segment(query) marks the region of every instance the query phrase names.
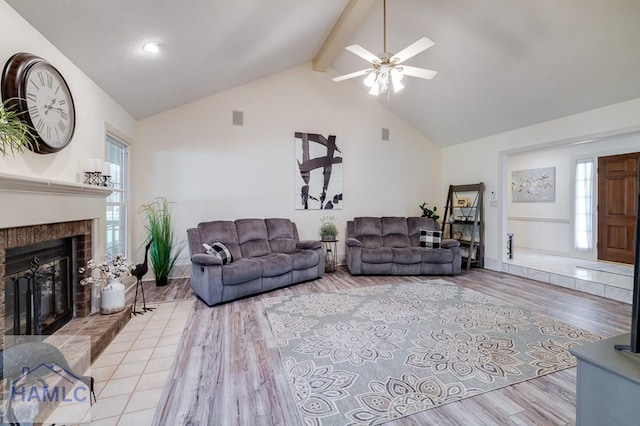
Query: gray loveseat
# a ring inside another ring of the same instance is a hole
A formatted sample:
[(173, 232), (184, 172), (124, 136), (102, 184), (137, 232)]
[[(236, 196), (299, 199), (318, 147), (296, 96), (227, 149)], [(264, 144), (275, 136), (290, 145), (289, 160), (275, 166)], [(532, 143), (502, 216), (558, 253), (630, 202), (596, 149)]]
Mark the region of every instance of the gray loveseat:
[(359, 217), (347, 222), (346, 256), (349, 272), (354, 275), (368, 274), (385, 275), (452, 275), (459, 274), (461, 269), (461, 255), (458, 241), (451, 239), (443, 239), (440, 249), (419, 247), (420, 230), (439, 230), (438, 225), (431, 218), (419, 217)]
[[(274, 218), (270, 219), (242, 219), (234, 221), (214, 221), (201, 223), (187, 231), (189, 248), (192, 263), (191, 272), (191, 286), (198, 296), (210, 306), (242, 297), (321, 277), (324, 272), (324, 254), (320, 241), (300, 241), (295, 224), (288, 219)], [(203, 243), (210, 245), (217, 242), (224, 244), (232, 254), (233, 262), (224, 264), (221, 258), (206, 253)]]

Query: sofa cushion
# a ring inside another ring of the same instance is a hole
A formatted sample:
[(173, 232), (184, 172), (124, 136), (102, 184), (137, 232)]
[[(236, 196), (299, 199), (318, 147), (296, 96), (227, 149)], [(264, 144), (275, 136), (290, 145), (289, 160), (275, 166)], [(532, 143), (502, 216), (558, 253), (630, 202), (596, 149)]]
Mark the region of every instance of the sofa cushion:
[(222, 243), (218, 242), (215, 242), (210, 245), (205, 243), (202, 244), (205, 249), (207, 254), (211, 255), (220, 259), (222, 264), (227, 264), (233, 262), (233, 257), (229, 249)]
[(421, 253), (419, 248), (405, 247), (407, 248), (392, 248), (392, 258), (394, 263), (405, 264), (416, 264), (421, 263), (422, 259)]
[(243, 258), (235, 261), (232, 263), (222, 266), (222, 283), (225, 285), (231, 285), (242, 284), (262, 276), (262, 264), (254, 259)]
[(262, 277), (272, 277), (282, 275), (289, 272), (293, 269), (293, 261), (289, 255), (281, 253), (271, 253), (264, 256), (252, 258), (262, 265)]
[(409, 247), (410, 241), (408, 235), (396, 234), (391, 234), (383, 236), (383, 247), (389, 247), (393, 248), (397, 247), (401, 248), (405, 248)]
[(381, 217), (382, 233), (383, 236), (391, 234), (397, 234), (408, 235), (408, 230), (407, 219), (403, 217)]
[(294, 252), (289, 254), (291, 258), (293, 265), (293, 270), (302, 270), (310, 268), (319, 265), (319, 256), (316, 251), (312, 250), (302, 249), (304, 250), (298, 250)]
[(425, 248), (420, 248), (422, 260), (423, 263), (453, 263), (453, 250), (444, 250)]
[(382, 217), (381, 220), (382, 227), (383, 245), (385, 247), (409, 247), (408, 231), (406, 218), (400, 217)]
[(268, 235), (266, 225), (264, 219), (239, 219), (234, 222), (236, 227), (239, 245), (243, 256), (246, 257), (256, 257), (265, 255), (271, 253), (271, 251), (268, 240)]
[(431, 230), (439, 230), (439, 226), (437, 224), (433, 219), (424, 217), (409, 217), (407, 219), (408, 231), (410, 243), (409, 247), (419, 247), (420, 229)]
[(365, 217), (356, 217), (354, 220), (354, 228), (355, 238), (361, 241), (363, 247), (372, 249), (381, 247), (383, 246), (382, 239), (382, 229), (381, 218)]
[(278, 253), (292, 253), (296, 248), (296, 241), (294, 236), (293, 223), (288, 219), (271, 218), (265, 220), (271, 252)]
[(200, 235), (200, 241), (210, 245), (215, 242), (221, 242), (229, 249), (235, 261), (243, 257), (240, 248), (235, 224), (231, 221), (211, 221), (207, 222), (199, 223), (197, 227)]
[(389, 263), (393, 261), (393, 253), (391, 248), (385, 247), (374, 249), (362, 248), (361, 253), (361, 258), (362, 262), (371, 263)]

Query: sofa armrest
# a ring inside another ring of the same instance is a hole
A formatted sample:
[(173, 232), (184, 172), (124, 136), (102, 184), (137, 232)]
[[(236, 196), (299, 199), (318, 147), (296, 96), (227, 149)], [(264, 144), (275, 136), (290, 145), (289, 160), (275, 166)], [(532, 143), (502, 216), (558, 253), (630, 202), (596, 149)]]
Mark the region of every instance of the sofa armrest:
[(303, 240), (297, 242), (296, 247), (300, 249), (318, 249), (322, 247), (321, 241), (317, 240)]
[(218, 257), (207, 254), (195, 254), (191, 256), (191, 262), (196, 263), (207, 266), (212, 265), (222, 265), (222, 259)]
[(355, 238), (348, 238), (346, 242), (346, 245), (350, 247), (360, 247), (362, 246), (362, 242)]
[(460, 245), (459, 241), (454, 239), (442, 239), (441, 242), (441, 248), (445, 248), (459, 247)]

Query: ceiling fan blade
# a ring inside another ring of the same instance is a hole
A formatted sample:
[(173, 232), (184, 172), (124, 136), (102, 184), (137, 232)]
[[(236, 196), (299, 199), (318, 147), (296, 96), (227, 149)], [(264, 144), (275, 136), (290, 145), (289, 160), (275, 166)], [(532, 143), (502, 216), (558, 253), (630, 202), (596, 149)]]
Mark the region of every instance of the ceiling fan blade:
[(358, 44), (354, 44), (346, 47), (346, 51), (347, 50), (359, 56), (367, 61), (371, 63), (379, 63), (381, 62), (380, 58)]
[(412, 66), (404, 65), (398, 68), (401, 68), (404, 75), (426, 79), (432, 79), (437, 73), (437, 71), (430, 70), (416, 67)]
[(431, 47), (435, 44), (432, 40), (427, 37), (423, 37), (391, 57), (390, 61), (397, 64), (401, 63), (406, 60)]
[(352, 78), (364, 75), (371, 71), (372, 69), (370, 68), (366, 68), (368, 69), (365, 69), (354, 72), (336, 77), (332, 79), (334, 82), (338, 82)]

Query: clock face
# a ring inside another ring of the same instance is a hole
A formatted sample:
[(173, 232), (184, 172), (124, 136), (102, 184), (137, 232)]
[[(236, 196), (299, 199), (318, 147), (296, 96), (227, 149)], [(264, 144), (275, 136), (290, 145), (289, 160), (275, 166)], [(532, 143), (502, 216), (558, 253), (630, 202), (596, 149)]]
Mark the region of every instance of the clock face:
[(2, 75), (1, 91), (3, 100), (19, 115), (20, 119), (33, 128), (33, 138), (38, 144), (32, 148), (35, 152), (45, 154), (59, 151), (70, 143), (75, 129), (75, 110), (72, 95), (65, 80), (55, 67), (42, 58), (29, 53), (17, 53), (10, 58), (5, 65)]
[(60, 74), (51, 66), (45, 62), (37, 62), (28, 69), (25, 81), (25, 90), (28, 113), (32, 125), (42, 140), (53, 149), (61, 149), (70, 142), (74, 127), (74, 113), (73, 102), (68, 87)]

